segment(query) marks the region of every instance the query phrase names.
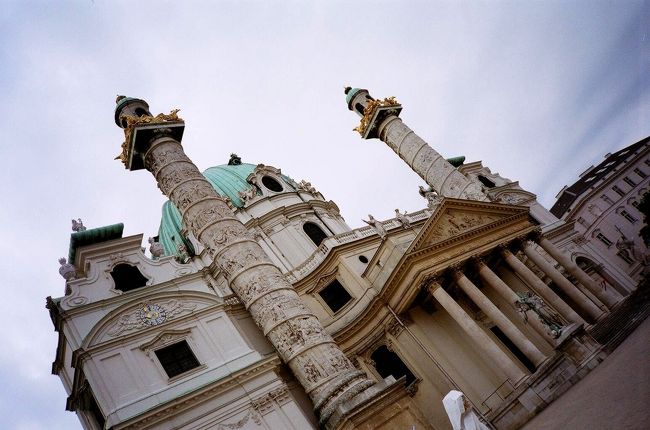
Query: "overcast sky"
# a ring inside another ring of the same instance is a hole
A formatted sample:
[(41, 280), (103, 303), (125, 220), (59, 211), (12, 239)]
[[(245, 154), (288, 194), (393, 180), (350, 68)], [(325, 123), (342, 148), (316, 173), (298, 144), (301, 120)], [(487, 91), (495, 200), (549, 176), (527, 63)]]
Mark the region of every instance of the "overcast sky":
[(423, 182), (380, 140), (363, 141), (353, 130), (359, 118), (345, 107), (344, 85), (368, 88), (374, 97), (395, 96), (403, 105), (402, 120), (445, 157), (465, 155), (469, 161), (478, 160), (533, 192), (549, 208), (557, 192), (605, 154), (650, 136), (650, 6), (644, 1), (593, 1), (303, 2), (21, 1), (3, 1), (0, 5), (0, 121), (3, 194), (0, 285), (5, 296), (0, 305), (0, 429), (78, 429), (77, 417), (64, 410), (66, 396), (57, 377), (49, 375), (57, 340), (44, 306), (46, 296), (62, 296), (65, 283), (58, 274), (58, 257), (67, 255), (71, 218), (81, 217), (89, 228), (124, 222), (126, 235), (144, 233), (145, 239), (157, 233), (163, 199), (148, 171), (128, 172), (115, 158), (124, 136), (112, 120), (117, 93), (147, 99), (154, 114), (178, 108), (186, 123), (184, 149), (201, 169), (227, 162), (230, 152), (237, 152), (245, 162), (271, 164), (298, 181), (304, 178), (337, 203), (350, 226), (359, 227), (369, 212), (381, 220), (391, 217), (395, 208), (416, 212), (426, 204), (416, 191)]

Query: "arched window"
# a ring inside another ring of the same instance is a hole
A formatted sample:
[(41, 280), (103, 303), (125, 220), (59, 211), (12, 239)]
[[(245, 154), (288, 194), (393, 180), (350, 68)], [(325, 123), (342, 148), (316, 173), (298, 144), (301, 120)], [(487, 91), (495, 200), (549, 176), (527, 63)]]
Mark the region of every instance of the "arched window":
[(479, 174), (478, 179), (482, 184), (488, 188), (494, 188), (496, 184), (487, 178)]
[(411, 384), (416, 378), (410, 370), (397, 354), (391, 351), (384, 345), (382, 345), (371, 354), (371, 358), (375, 364), (375, 368), (382, 378), (385, 378), (391, 375), (396, 379), (406, 376), (406, 385)]
[(262, 181), (263, 185), (270, 190), (275, 192), (279, 192), (283, 191), (283, 187), (282, 186), (278, 181), (273, 178), (269, 176), (263, 176)]
[(318, 247), (326, 237), (327, 239), (327, 235), (317, 224), (310, 222), (306, 222), (303, 226), (303, 230), (314, 243)]
[(119, 264), (110, 272), (115, 284), (115, 289), (125, 292), (146, 286), (147, 280), (136, 267), (128, 264)]

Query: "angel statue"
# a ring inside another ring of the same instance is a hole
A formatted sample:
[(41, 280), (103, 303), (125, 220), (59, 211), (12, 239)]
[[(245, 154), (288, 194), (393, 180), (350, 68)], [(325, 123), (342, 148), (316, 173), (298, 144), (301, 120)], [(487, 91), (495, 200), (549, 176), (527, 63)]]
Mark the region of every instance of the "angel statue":
[(372, 227), (382, 240), (385, 240), (387, 233), (381, 221), (377, 220), (376, 220), (372, 215), (368, 214), (369, 220), (361, 220)]

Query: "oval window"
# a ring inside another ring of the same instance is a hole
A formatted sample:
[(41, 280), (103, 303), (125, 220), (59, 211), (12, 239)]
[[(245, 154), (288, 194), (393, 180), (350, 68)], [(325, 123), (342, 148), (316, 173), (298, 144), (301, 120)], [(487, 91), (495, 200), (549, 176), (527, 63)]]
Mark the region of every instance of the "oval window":
[(278, 181), (273, 178), (269, 176), (263, 176), (262, 181), (263, 185), (270, 190), (275, 192), (279, 192), (283, 191), (283, 187), (282, 186)]

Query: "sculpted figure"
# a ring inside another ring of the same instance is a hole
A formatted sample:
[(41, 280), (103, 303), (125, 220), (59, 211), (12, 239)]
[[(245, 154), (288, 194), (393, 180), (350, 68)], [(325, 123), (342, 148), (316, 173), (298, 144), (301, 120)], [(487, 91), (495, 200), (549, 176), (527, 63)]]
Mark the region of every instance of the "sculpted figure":
[(489, 430), (487, 426), (482, 422), (478, 415), (473, 409), (471, 405), (463, 393), (456, 390), (451, 390), (443, 399), (443, 405), (451, 423), (453, 430)]
[(524, 317), (524, 321), (528, 321), (527, 311), (533, 311), (539, 319), (547, 328), (553, 337), (557, 338), (561, 335), (563, 324), (559, 316), (549, 308), (542, 300), (542, 299), (532, 292), (525, 292), (517, 294), (520, 298), (514, 303), (515, 307)]
[(376, 220), (373, 216), (369, 214), (369, 216), (368, 214), (369, 220), (363, 220), (362, 218), (362, 221), (371, 226), (380, 237), (383, 240), (385, 240), (387, 233), (381, 221)]
[(405, 210), (404, 214), (400, 213), (399, 209), (395, 209), (395, 215), (398, 222), (400, 223), (403, 228), (408, 229), (406, 228), (411, 228), (411, 226), (410, 222), (406, 216), (407, 212)]
[(428, 208), (433, 209), (442, 201), (442, 197), (435, 191), (431, 188), (426, 189), (422, 186), (419, 186), (419, 194), (427, 200), (427, 204)]
[(164, 249), (161, 243), (160, 242), (156, 242), (154, 238), (149, 236), (148, 241), (150, 244), (149, 250), (153, 258), (153, 259), (157, 259), (163, 256), (164, 256)]
[(650, 256), (643, 252), (640, 247), (636, 245), (635, 241), (626, 237), (620, 229), (618, 226), (614, 227), (618, 230), (621, 236), (617, 241), (615, 245), (618, 250), (626, 254), (634, 260), (641, 263), (644, 266), (648, 266), (650, 263)]
[(297, 184), (297, 188), (300, 190), (313, 194), (317, 194), (317, 190), (312, 185), (309, 181), (301, 180), (301, 182)]
[(182, 243), (179, 243), (177, 247), (177, 257), (176, 257), (179, 262), (184, 263), (188, 261), (190, 257), (189, 256), (186, 246)]
[(74, 266), (74, 265), (67, 263), (67, 262), (66, 258), (61, 258), (58, 260), (60, 264), (59, 273), (66, 281), (68, 281), (76, 278), (76, 270)]
[(77, 232), (85, 231), (86, 229), (86, 227), (84, 226), (82, 221), (80, 217), (76, 220), (72, 219), (72, 231)]

